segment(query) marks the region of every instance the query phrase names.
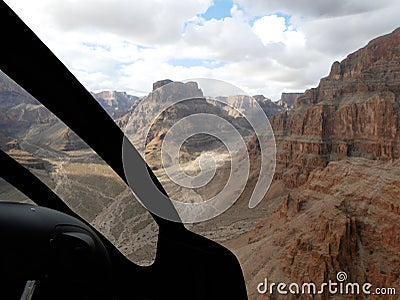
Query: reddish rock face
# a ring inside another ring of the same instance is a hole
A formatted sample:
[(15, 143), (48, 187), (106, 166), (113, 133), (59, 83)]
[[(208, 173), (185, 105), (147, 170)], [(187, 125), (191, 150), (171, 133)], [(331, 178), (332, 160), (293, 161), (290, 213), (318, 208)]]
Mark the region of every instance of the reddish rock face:
[(350, 156), (384, 160), (399, 159), (400, 63), (400, 30), (396, 29), (393, 33), (373, 40), (365, 47), (350, 55), (340, 63), (336, 61), (332, 66), (329, 76), (321, 80), (318, 87), (307, 91), (298, 99), (296, 107), (292, 111), (273, 116), (270, 121), (274, 130), (278, 149), (276, 179), (283, 179), (289, 187), (296, 187), (304, 184), (311, 170), (325, 167), (329, 161), (340, 159)]
[[(250, 299), (282, 299), (276, 295), (270, 296), (257, 294), (257, 285), (267, 277), (270, 282), (298, 283), (313, 282), (319, 285), (330, 280), (337, 282), (335, 278), (337, 273), (343, 271), (349, 276), (347, 282), (370, 283), (375, 287), (396, 288), (398, 295), (400, 284), (400, 197), (399, 120), (400, 108), (400, 30), (395, 30), (392, 34), (376, 39), (360, 50), (350, 55), (343, 62), (334, 62), (329, 76), (321, 80), (317, 88), (309, 90), (298, 99), (298, 104), (293, 110), (273, 116), (270, 121), (274, 130), (277, 146), (277, 161), (275, 184), (284, 182), (289, 191), (284, 191), (277, 197), (264, 200), (274, 211), (265, 216), (252, 230), (225, 244), (238, 256), (243, 268)], [(257, 141), (253, 139), (248, 145), (251, 159), (256, 163), (258, 155)], [(337, 299), (324, 293), (314, 299)], [(287, 299), (309, 299), (309, 297), (288, 295)], [(364, 299), (362, 294), (351, 299)], [(387, 299), (398, 299), (397, 295)], [(375, 295), (370, 299), (381, 299)]]
[[(399, 287), (400, 279), (398, 267), (400, 263), (400, 205), (398, 198), (400, 183), (399, 161), (391, 162), (374, 161), (362, 158), (348, 158), (344, 160), (330, 162), (325, 169), (312, 171), (306, 183), (278, 200), (280, 204), (276, 210), (258, 223), (253, 230), (225, 244), (238, 256), (243, 267), (249, 295), (249, 299), (269, 299), (264, 295), (258, 295), (256, 285), (267, 277), (270, 282), (298, 283), (313, 282), (319, 286), (324, 282), (332, 281), (337, 282), (335, 278), (338, 272), (345, 272), (348, 276), (347, 282), (370, 283), (375, 287)], [(314, 299), (335, 299), (326, 294)], [(310, 299), (306, 296), (298, 298), (294, 297), (289, 299)], [(353, 299), (365, 299), (361, 294)]]

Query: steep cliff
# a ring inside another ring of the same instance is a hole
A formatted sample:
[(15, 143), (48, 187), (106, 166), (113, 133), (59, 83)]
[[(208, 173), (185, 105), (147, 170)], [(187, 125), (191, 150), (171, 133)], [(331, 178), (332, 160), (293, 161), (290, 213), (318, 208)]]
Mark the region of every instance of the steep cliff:
[(399, 158), (400, 62), (400, 30), (398, 29), (392, 33), (373, 40), (365, 47), (350, 55), (341, 62), (335, 62), (332, 66), (329, 76), (321, 80), (318, 87), (308, 90), (298, 98), (297, 105), (293, 110), (272, 117), (271, 122), (275, 133), (278, 149), (276, 178), (284, 180), (289, 187), (295, 187), (305, 183), (311, 170), (325, 167), (329, 161), (340, 159), (347, 157), (362, 157), (370, 159), (390, 160)]
[[(399, 171), (400, 63), (400, 30), (374, 40), (342, 61), (333, 63), (329, 76), (320, 80), (318, 87), (309, 90), (299, 97), (297, 105), (294, 109), (274, 116), (270, 119), (274, 130), (277, 146), (277, 165), (274, 184), (284, 183), (286, 188), (277, 197), (264, 199), (273, 209), (250, 232), (224, 243), (237, 254), (243, 267), (250, 299), (280, 299), (277, 294), (271, 296), (258, 294), (256, 286), (266, 278), (271, 282), (297, 283), (314, 282), (317, 286), (330, 280), (337, 283), (336, 276), (337, 272), (346, 272), (348, 278), (346, 282), (371, 283), (373, 287), (399, 288), (400, 284), (399, 261), (400, 245), (400, 175)], [(254, 138), (249, 144), (250, 158), (256, 162), (260, 153)], [(289, 295), (287, 299), (310, 299), (307, 295)], [(331, 299), (329, 294), (316, 295), (314, 299)], [(361, 293), (351, 299), (365, 299)], [(373, 294), (370, 299), (382, 299)]]
[[(365, 282), (369, 282), (375, 287), (398, 288), (400, 284), (400, 275), (398, 270), (400, 247), (400, 204), (398, 200), (399, 184), (399, 161), (393, 162), (372, 161), (364, 158), (347, 158), (349, 159), (332, 162), (322, 170), (313, 171), (305, 185), (276, 200), (279, 208), (262, 220), (250, 231), (226, 243), (238, 256), (243, 268), (250, 299), (265, 299), (267, 295), (258, 295), (256, 286), (267, 277), (270, 282), (298, 283), (313, 282), (318, 286), (330, 280), (337, 283), (336, 276), (337, 272), (346, 272), (348, 278), (347, 282), (356, 282), (361, 285)], [(314, 299), (332, 299), (326, 294)], [(353, 299), (364, 299), (363, 295), (359, 295)], [(300, 299), (310, 299), (304, 294)], [(381, 299), (374, 295), (371, 299)], [(292, 299), (298, 299), (293, 295)]]

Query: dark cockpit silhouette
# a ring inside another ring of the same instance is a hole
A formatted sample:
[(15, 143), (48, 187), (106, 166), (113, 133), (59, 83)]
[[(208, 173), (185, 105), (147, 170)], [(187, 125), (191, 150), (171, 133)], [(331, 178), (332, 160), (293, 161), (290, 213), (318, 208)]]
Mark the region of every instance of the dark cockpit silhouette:
[[(169, 221), (152, 214), (159, 227), (156, 261), (149, 267), (138, 266), (119, 252), (112, 243), (66, 205), (56, 194), (37, 178), (5, 153), (0, 151), (0, 176), (28, 196), (38, 206), (5, 202), (0, 202), (0, 299), (20, 299), (23, 292), (23, 299), (89, 299), (247, 299), (246, 290), (241, 268), (235, 256), (223, 246), (187, 230), (181, 223)], [(0, 69), (58, 117), (84, 141), (126, 182), (121, 155), (124, 134), (92, 96), (56, 57), (2, 0), (0, 6), (0, 22), (2, 30), (2, 40), (0, 60)], [(165, 194), (164, 190), (152, 171), (148, 170), (154, 183)], [(72, 108), (79, 104), (79, 112)], [(173, 204), (169, 203), (172, 210)]]

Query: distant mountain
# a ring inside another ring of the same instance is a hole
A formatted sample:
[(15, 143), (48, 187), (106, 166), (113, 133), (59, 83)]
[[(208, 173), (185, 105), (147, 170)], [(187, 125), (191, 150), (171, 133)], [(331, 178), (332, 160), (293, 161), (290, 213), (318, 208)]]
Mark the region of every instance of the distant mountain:
[[(41, 148), (52, 149), (58, 151), (87, 148), (87, 145), (83, 142), (69, 129), (61, 122), (46, 108), (37, 100), (20, 87), (3, 73), (0, 73), (0, 132), (1, 130), (0, 138), (4, 139), (5, 136), (8, 140), (16, 140), (19, 144), (23, 144), (24, 151), (33, 152)], [(4, 144), (0, 142), (3, 148), (7, 148)]]
[[(87, 148), (88, 146), (37, 100), (35, 99), (4, 74), (0, 70), (0, 146), (5, 147), (5, 143), (11, 139), (15, 139), (27, 145), (30, 151), (35, 151), (40, 148), (52, 149), (58, 151), (67, 151)], [(139, 101), (139, 97), (131, 96), (124, 92), (108, 91), (97, 93), (93, 93), (93, 95), (103, 108), (115, 119), (124, 118), (126, 114), (136, 106)], [(55, 101), (58, 95), (54, 95)]]
[(109, 91), (104, 91), (97, 93), (91, 93), (94, 97), (109, 114), (115, 119), (123, 117), (128, 111), (134, 109), (139, 102), (140, 98), (135, 96), (129, 95), (125, 92)]
[(258, 103), (268, 118), (285, 110), (284, 108), (271, 100), (262, 95), (255, 95), (251, 97), (246, 95), (235, 95), (227, 97), (216, 97), (216, 99), (222, 100), (230, 105), (222, 105), (218, 102), (213, 104), (223, 107), (223, 109), (229, 112), (229, 114), (233, 116), (238, 115), (237, 109), (239, 109), (246, 114), (254, 108), (254, 99)]
[(6, 134), (13, 137), (21, 134), (29, 128), (33, 124), (40, 122), (45, 122), (49, 115), (37, 100), (36, 100), (21, 88), (3, 73), (0, 70), (0, 129)]
[[(153, 84), (157, 88), (142, 99), (140, 104), (134, 111), (131, 118), (135, 121), (130, 123), (127, 129), (127, 133), (131, 140), (138, 149), (143, 149), (145, 140), (150, 144), (154, 138), (161, 143), (163, 137), (168, 130), (176, 123), (183, 118), (195, 113), (204, 113), (219, 116), (235, 126), (241, 132), (245, 135), (250, 135), (250, 128), (242, 116), (237, 115), (233, 116), (214, 101), (204, 97), (196, 82), (181, 83), (183, 82), (172, 82), (165, 80)], [(205, 151), (214, 147), (215, 142), (215, 138), (208, 136), (197, 135), (190, 139), (190, 142), (185, 144), (185, 149), (192, 153)], [(182, 99), (183, 101), (173, 105), (164, 109), (164, 105), (168, 99)]]
[(304, 94), (302, 93), (283, 93), (282, 92), (281, 99), (277, 101), (277, 103), (278, 105), (283, 107), (286, 109), (291, 109), (295, 107), (297, 103), (298, 98)]
[(283, 111), (285, 109), (278, 103), (276, 103), (262, 95), (254, 95), (253, 97), (258, 103), (261, 107), (267, 116), (267, 117), (271, 117)]

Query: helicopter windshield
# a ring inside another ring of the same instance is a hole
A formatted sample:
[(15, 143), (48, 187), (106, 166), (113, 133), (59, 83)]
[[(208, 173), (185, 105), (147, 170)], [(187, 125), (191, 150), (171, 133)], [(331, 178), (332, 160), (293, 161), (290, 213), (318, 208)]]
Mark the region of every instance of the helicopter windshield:
[[(158, 227), (151, 216), (134, 197), (130, 189), (120, 178), (98, 155), (69, 128), (37, 100), (30, 95), (2, 72), (0, 72), (0, 112), (2, 116), (0, 126), (0, 148), (17, 161), (50, 187), (71, 209), (92, 225), (111, 241), (127, 258), (140, 265), (149, 265), (154, 261), (157, 241)], [(2, 179), (0, 185), (0, 199), (8, 201), (31, 202), (28, 198)]]

